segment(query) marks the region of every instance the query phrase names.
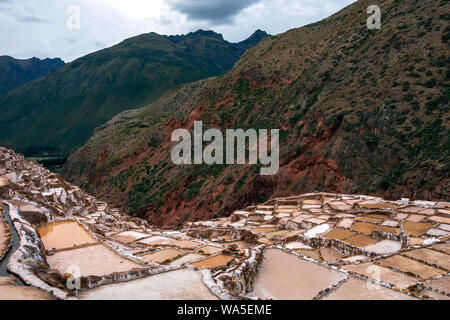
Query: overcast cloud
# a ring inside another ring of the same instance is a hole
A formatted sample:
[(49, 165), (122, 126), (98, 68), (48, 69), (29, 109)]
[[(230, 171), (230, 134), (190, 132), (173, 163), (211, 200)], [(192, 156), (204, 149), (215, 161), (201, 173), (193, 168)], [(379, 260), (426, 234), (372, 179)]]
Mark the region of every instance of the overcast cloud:
[(213, 24), (221, 24), (232, 23), (233, 17), (246, 8), (247, 8), (260, 1), (256, 0), (248, 0), (246, 1), (238, 0), (169, 0), (167, 2), (170, 8), (186, 15), (188, 19), (203, 21), (207, 21)]
[[(258, 28), (272, 34), (276, 34), (320, 20), (338, 11), (356, 0), (144, 0), (0, 0), (0, 55), (7, 55), (23, 59), (35, 56), (40, 58), (53, 57), (60, 57), (67, 62), (89, 53), (118, 43), (127, 38), (147, 32), (156, 32), (160, 34), (184, 34), (201, 29), (209, 29), (223, 34), (226, 40), (236, 42), (244, 40)], [(80, 28), (73, 27), (73, 22), (78, 20), (73, 6), (80, 11)]]

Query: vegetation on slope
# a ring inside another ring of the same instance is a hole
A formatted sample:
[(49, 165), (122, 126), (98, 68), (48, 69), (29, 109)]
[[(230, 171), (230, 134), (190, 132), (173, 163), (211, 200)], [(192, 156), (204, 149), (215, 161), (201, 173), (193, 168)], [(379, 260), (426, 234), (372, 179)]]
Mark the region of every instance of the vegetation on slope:
[[(71, 156), (64, 170), (65, 177), (103, 198), (156, 224), (171, 226), (187, 221), (224, 215), (235, 209), (273, 197), (316, 191), (381, 195), (386, 198), (441, 199), (448, 200), (450, 192), (449, 171), (450, 134), (449, 91), (450, 60), (448, 54), (448, 14), (450, 7), (448, 0), (385, 0), (379, 2), (383, 16), (381, 30), (369, 30), (366, 26), (366, 9), (372, 2), (361, 0), (325, 20), (265, 40), (247, 52), (230, 72), (220, 77), (188, 85), (169, 93), (145, 108), (122, 114), (97, 130), (88, 143)], [(281, 128), (280, 171), (275, 177), (261, 177), (258, 166), (209, 166), (205, 165), (175, 166), (170, 160), (170, 135), (172, 130), (182, 127), (191, 128), (194, 120), (202, 120), (205, 127), (228, 128)]]
[(63, 66), (64, 62), (60, 58), (42, 60), (37, 58), (26, 59), (26, 60), (15, 59), (9, 56), (0, 56), (0, 96), (15, 89), (27, 83), (42, 77), (51, 72)]

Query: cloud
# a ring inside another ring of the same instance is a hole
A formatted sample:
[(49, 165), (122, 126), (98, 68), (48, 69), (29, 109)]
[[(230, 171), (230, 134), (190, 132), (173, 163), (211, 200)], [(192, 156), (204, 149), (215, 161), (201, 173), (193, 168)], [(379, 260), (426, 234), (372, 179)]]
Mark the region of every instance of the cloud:
[(232, 22), (234, 16), (235, 16), (244, 9), (250, 7), (261, 0), (249, 0), (245, 1), (239, 0), (168, 0), (167, 2), (170, 7), (174, 10), (187, 15), (188, 19), (206, 21), (208, 21), (216, 25), (230, 23)]
[(0, 12), (15, 19), (17, 22), (28, 23), (48, 23), (48, 21), (44, 19), (37, 17), (38, 11), (33, 5), (24, 5), (24, 2), (15, 3), (11, 0), (0, 0)]
[(93, 45), (98, 48), (102, 48), (106, 47), (106, 44), (100, 41), (94, 41)]
[[(239, 42), (250, 36), (255, 30), (260, 29), (273, 35), (321, 20), (356, 0), (94, 0), (0, 0), (0, 55), (4, 54), (23, 59), (35, 56), (40, 58), (59, 57), (68, 62), (97, 50), (114, 45), (128, 38), (150, 32), (168, 35), (189, 33), (199, 29), (212, 30), (222, 34), (225, 39), (231, 42)], [(79, 6), (81, 14), (81, 29), (71, 29), (66, 26), (70, 16), (66, 9), (75, 4)]]
[(27, 23), (49, 23), (49, 22), (43, 19), (41, 19), (37, 17), (31, 16), (25, 16), (21, 17), (16, 17), (17, 21)]

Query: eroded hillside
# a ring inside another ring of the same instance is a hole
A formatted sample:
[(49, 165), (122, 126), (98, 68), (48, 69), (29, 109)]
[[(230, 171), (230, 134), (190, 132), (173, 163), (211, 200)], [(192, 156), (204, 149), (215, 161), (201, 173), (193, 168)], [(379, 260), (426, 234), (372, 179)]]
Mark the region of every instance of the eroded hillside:
[[(97, 130), (88, 143), (71, 156), (64, 170), (63, 176), (104, 200), (160, 226), (175, 226), (187, 221), (223, 216), (236, 209), (274, 197), (317, 191), (369, 194), (392, 198), (448, 199), (450, 190), (448, 175), (450, 151), (448, 24), (449, 1), (384, 0), (379, 2), (383, 16), (381, 30), (369, 30), (366, 25), (368, 1), (361, 0), (327, 19), (265, 40), (247, 52), (232, 70), (223, 76), (188, 85), (167, 94), (146, 108), (121, 114)], [(205, 127), (230, 128), (281, 129), (280, 148), (280, 172), (272, 177), (259, 176), (259, 166), (209, 165), (175, 166), (170, 159), (170, 134), (177, 128), (192, 128), (194, 120), (202, 120)]]

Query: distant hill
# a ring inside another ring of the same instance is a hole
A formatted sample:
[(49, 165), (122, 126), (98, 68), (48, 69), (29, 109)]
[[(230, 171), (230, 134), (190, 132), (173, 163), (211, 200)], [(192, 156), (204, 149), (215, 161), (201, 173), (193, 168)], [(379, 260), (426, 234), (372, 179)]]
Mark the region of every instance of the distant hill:
[(115, 46), (88, 55), (68, 64), (47, 76), (0, 97), (0, 142), (13, 144), (19, 151), (46, 149), (56, 149), (66, 152), (72, 151), (84, 143), (92, 135), (94, 128), (109, 120), (115, 115), (125, 110), (144, 106), (160, 97), (164, 92), (181, 84), (223, 74), (231, 68), (246, 50), (268, 36), (265, 32), (259, 30), (248, 39), (239, 43), (226, 42), (221, 35), (211, 31), (199, 31), (181, 36), (167, 36), (150, 33), (128, 39)]
[(46, 59), (42, 60), (34, 57), (34, 58), (24, 60), (18, 59), (8, 56), (0, 56), (0, 95), (4, 94), (17, 88), (27, 83), (42, 77), (51, 72), (61, 67), (65, 64), (60, 58), (51, 59)]
[[(448, 200), (450, 196), (450, 104), (449, 15), (450, 3), (446, 1), (382, 0), (377, 2), (382, 11), (382, 26), (380, 30), (367, 29), (367, 7), (374, 3), (369, 0), (360, 0), (322, 21), (266, 39), (245, 53), (233, 69), (223, 76), (198, 82), (170, 92), (148, 107), (123, 113), (98, 129), (89, 142), (70, 157), (64, 169), (65, 177), (102, 198), (158, 225), (173, 226), (183, 222), (222, 216), (235, 210), (271, 198), (316, 191), (369, 194), (398, 199)], [(260, 176), (259, 166), (227, 165), (174, 165), (170, 158), (171, 148), (170, 135), (174, 129), (184, 127), (191, 130), (195, 120), (202, 120), (204, 128), (252, 128), (280, 129), (280, 170), (276, 176)]]

